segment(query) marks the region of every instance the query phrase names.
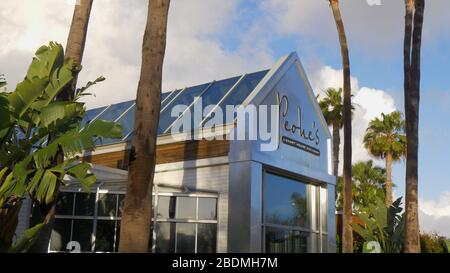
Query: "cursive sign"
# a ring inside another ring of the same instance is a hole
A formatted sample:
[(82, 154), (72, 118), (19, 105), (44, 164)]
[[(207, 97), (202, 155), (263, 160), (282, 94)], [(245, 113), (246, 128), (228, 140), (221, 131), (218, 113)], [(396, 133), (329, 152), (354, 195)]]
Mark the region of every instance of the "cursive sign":
[(312, 123), (311, 128), (305, 128), (302, 119), (302, 109), (297, 105), (297, 119), (296, 123), (293, 123), (288, 120), (287, 117), (289, 110), (289, 102), (288, 97), (284, 94), (280, 99), (280, 95), (278, 92), (277, 97), (280, 110), (281, 120), (281, 125), (284, 130), (294, 135), (298, 135), (301, 138), (307, 141), (316, 145), (319, 145), (320, 141), (319, 132), (319, 128), (316, 128), (316, 124), (314, 120)]

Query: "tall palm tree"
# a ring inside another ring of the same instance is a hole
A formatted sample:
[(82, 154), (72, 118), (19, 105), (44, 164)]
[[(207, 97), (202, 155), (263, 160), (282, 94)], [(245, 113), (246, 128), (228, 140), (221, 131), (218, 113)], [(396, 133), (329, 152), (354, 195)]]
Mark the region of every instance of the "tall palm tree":
[(344, 143), (343, 173), (344, 185), (344, 199), (343, 222), (343, 234), (342, 238), (343, 246), (342, 250), (346, 253), (350, 253), (353, 252), (353, 239), (351, 223), (352, 219), (352, 148), (351, 137), (352, 133), (351, 122), (351, 91), (350, 68), (349, 54), (347, 41), (343, 22), (340, 11), (338, 0), (329, 0), (332, 10), (336, 25), (340, 43), (343, 67), (343, 92), (344, 96), (343, 111)]
[(156, 147), (157, 131), (160, 109), (160, 101), (163, 63), (165, 52), (168, 15), (170, 0), (149, 0), (147, 22), (143, 40), (141, 69), (136, 98), (136, 107), (134, 131), (128, 174), (127, 192), (125, 198), (124, 210), (122, 214), (119, 249), (120, 252), (147, 252), (149, 243), (153, 180), (156, 156)]
[[(66, 46), (65, 57), (64, 55), (65, 62), (72, 60), (76, 63), (81, 65), (87, 34), (88, 27), (93, 0), (79, 0), (75, 6)], [(36, 241), (29, 250), (29, 252), (47, 252), (49, 242), (51, 235), (51, 231), (53, 226), (56, 202), (58, 193), (58, 189), (56, 188), (54, 201), (48, 204), (40, 204), (38, 208), (33, 211), (32, 222), (39, 223), (43, 222), (46, 226), (41, 231)], [(75, 77), (71, 84), (60, 93), (56, 98), (56, 100), (70, 100), (74, 98), (76, 88), (77, 78)], [(55, 164), (63, 163), (64, 157), (62, 151), (59, 151), (56, 157)]]
[(418, 136), (420, 89), (420, 67), (421, 45), (423, 21), (424, 17), (425, 0), (405, 0), (405, 23), (404, 46), (404, 86), (405, 112), (407, 145), (406, 162), (406, 176), (405, 209), (406, 217), (405, 240), (405, 252), (420, 252), (419, 224), (418, 215), (418, 145), (419, 141)]
[[(328, 88), (325, 92), (325, 97), (319, 101), (319, 105), (326, 121), (328, 125), (332, 127), (333, 135), (333, 176), (338, 177), (339, 162), (340, 144), (340, 131), (343, 126), (343, 109), (342, 88), (337, 89), (333, 88)], [(354, 106), (352, 104), (352, 111), (354, 110)]]
[(394, 111), (393, 113), (387, 114), (382, 113), (382, 119), (376, 118), (369, 123), (364, 139), (364, 145), (371, 155), (376, 157), (385, 159), (386, 166), (385, 197), (385, 203), (387, 207), (390, 207), (393, 201), (392, 191), (393, 187), (392, 178), (392, 163), (401, 159), (406, 153), (406, 137), (404, 133), (405, 122), (402, 118), (402, 114), (398, 111)]
[[(93, 0), (80, 0), (75, 6), (71, 25), (67, 42), (66, 47), (65, 55), (64, 57), (65, 61), (72, 60), (77, 64), (81, 64), (83, 56), (86, 40), (89, 22), (90, 14), (92, 8)], [(77, 78), (75, 78), (72, 83), (71, 87), (64, 90), (59, 98), (60, 99), (73, 99), (76, 88)]]

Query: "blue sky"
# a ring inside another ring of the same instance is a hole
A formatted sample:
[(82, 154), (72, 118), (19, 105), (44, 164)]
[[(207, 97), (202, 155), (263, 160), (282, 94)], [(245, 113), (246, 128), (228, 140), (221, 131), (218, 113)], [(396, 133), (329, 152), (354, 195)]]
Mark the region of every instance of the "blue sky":
[[(278, 58), (293, 51), (298, 53), (317, 92), (328, 86), (340, 85), (341, 57), (336, 30), (330, 8), (326, 0), (172, 0), (169, 17), (167, 48), (164, 66), (163, 90), (197, 84), (270, 67)], [(446, 0), (427, 0), (422, 49), (422, 64), (419, 171), (422, 226), (430, 230), (435, 229), (450, 236), (450, 147), (447, 143), (450, 130), (450, 49), (450, 21), (448, 17), (450, 1)], [(362, 106), (354, 122), (354, 160), (369, 158), (362, 147), (357, 147), (368, 121), (382, 111), (403, 110), (403, 1), (381, 0), (381, 6), (369, 6), (365, 0), (341, 0), (342, 14), (346, 28), (350, 51), (351, 70), (355, 86), (355, 99)], [(80, 76), (81, 84), (102, 75), (106, 77), (106, 81), (95, 87), (96, 96), (86, 100), (89, 108), (134, 98), (139, 74), (141, 42), (146, 16), (146, 1), (127, 1), (127, 6), (120, 0), (96, 0), (92, 11), (87, 43), (83, 62), (84, 68)], [(5, 74), (12, 87), (22, 78), (31, 57), (37, 47), (53, 39), (65, 45), (73, 9), (66, 1), (46, 0), (5, 0), (0, 11), (1, 30), (0, 71)], [(404, 161), (394, 165), (393, 179), (398, 186), (395, 190), (396, 196), (404, 196)]]
[[(448, 35), (438, 36), (428, 28), (435, 25), (429, 22), (439, 5), (432, 5), (425, 15), (424, 36), (422, 47), (422, 68), (420, 126), (420, 149), (419, 154), (420, 166), (419, 173), (421, 198), (428, 199), (435, 199), (443, 192), (450, 190), (450, 168), (447, 167), (450, 160), (450, 146), (446, 141), (450, 131), (450, 78), (448, 74), (450, 70), (450, 40)], [(349, 43), (352, 75), (358, 79), (360, 85), (384, 90), (394, 98), (397, 108), (403, 112), (403, 26), (403, 10), (395, 6), (389, 6), (371, 7), (367, 5), (366, 9), (382, 14), (391, 8), (397, 8), (398, 13), (397, 28), (398, 35), (378, 48), (365, 45), (359, 49), (360, 37), (352, 32), (352, 28), (347, 25), (347, 34)], [(326, 33), (331, 37), (324, 37), (317, 34), (301, 36), (294, 33), (268, 33), (269, 39), (269, 46), (276, 56), (284, 55), (292, 51), (297, 51), (306, 67), (310, 67), (319, 62), (337, 69), (341, 68), (341, 56), (336, 33)], [(246, 15), (234, 22), (224, 36), (220, 39), (223, 47), (229, 50), (235, 50), (239, 41), (232, 39), (235, 28), (250, 28), (263, 12), (259, 1), (244, 1), (241, 5), (242, 13)], [(400, 162), (394, 166), (394, 179), (398, 186), (395, 191), (397, 196), (404, 196), (404, 184), (405, 162)], [(346, 19), (345, 15), (351, 12), (353, 6), (347, 1), (343, 1), (342, 9), (344, 24)], [(329, 19), (321, 21), (328, 24), (325, 28), (332, 28), (330, 25), (332, 13), (325, 2), (322, 9), (329, 13)], [(444, 27), (450, 27), (450, 20)], [(380, 26), (379, 33), (385, 31)]]

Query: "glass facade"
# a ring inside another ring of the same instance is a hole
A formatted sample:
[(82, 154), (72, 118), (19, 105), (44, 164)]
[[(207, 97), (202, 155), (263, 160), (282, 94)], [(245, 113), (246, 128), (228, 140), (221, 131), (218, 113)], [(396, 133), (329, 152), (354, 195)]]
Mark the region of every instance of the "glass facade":
[[(80, 245), (81, 252), (117, 252), (120, 232), (120, 220), (125, 195), (121, 193), (110, 193), (101, 191), (96, 193), (68, 192), (61, 192), (58, 196), (55, 219), (49, 247), (49, 252), (70, 252), (67, 246), (70, 241), (77, 241)], [(201, 253), (211, 253), (216, 252), (217, 229), (217, 197), (184, 195), (170, 194), (160, 194), (155, 205), (157, 215), (152, 220), (151, 230), (153, 235), (150, 244), (152, 252)]]
[(319, 252), (326, 252), (327, 232), (327, 226), (326, 222), (327, 212), (327, 201), (326, 188), (318, 186), (269, 172), (264, 172), (264, 199), (263, 210), (264, 216), (263, 221), (264, 244), (263, 249), (268, 253), (296, 253)]
[[(263, 78), (267, 74), (268, 70), (261, 71), (203, 84), (176, 90), (162, 93), (161, 98), (161, 108), (158, 131), (158, 134), (163, 134), (168, 132), (173, 124), (182, 113), (177, 116), (171, 116), (172, 108), (177, 105), (183, 105), (191, 108), (196, 98), (201, 96), (203, 109), (209, 105), (216, 105), (224, 110), (226, 105), (231, 105), (236, 106), (241, 104), (249, 95)], [(121, 124), (123, 128), (123, 139), (97, 139), (96, 144), (102, 145), (131, 140), (133, 133), (135, 108), (133, 100), (107, 106), (88, 110), (82, 122), (82, 127), (97, 119), (115, 121)], [(201, 124), (205, 124), (215, 113), (203, 113), (206, 115)], [(193, 124), (193, 115), (191, 115), (191, 125), (195, 128), (200, 124)], [(224, 124), (226, 122), (224, 114)]]
[(75, 192), (59, 192), (55, 214), (55, 220), (51, 236), (49, 248), (49, 252), (68, 252), (67, 245), (70, 241), (76, 241), (80, 244), (81, 252), (116, 252), (118, 248), (118, 242), (120, 231), (120, 218), (123, 205), (124, 194), (95, 192), (91, 193)]
[(155, 240), (152, 246), (152, 251), (159, 253), (212, 253), (216, 252), (217, 229), (217, 197), (194, 196), (190, 195), (164, 194), (159, 194), (156, 206), (157, 215), (156, 222), (153, 218), (155, 229), (154, 236)]

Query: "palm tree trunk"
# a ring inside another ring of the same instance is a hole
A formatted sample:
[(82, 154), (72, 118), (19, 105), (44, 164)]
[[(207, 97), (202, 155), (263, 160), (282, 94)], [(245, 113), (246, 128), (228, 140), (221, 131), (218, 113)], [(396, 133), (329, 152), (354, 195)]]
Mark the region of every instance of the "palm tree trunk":
[(338, 177), (339, 165), (339, 161), (340, 141), (340, 128), (339, 124), (335, 123), (334, 125), (333, 123), (333, 174), (336, 178)]
[[(75, 6), (73, 17), (69, 34), (66, 46), (66, 49), (64, 58), (66, 62), (70, 59), (74, 61), (78, 64), (81, 64), (83, 56), (86, 40), (91, 9), (92, 8), (93, 0), (80, 0), (80, 3)], [(75, 77), (70, 88), (66, 88), (58, 97), (64, 100), (71, 100), (74, 96), (74, 92), (76, 88), (77, 81), (77, 77)]]
[(162, 74), (162, 70), (165, 51), (168, 14), (170, 0), (149, 0), (147, 23), (143, 39), (141, 72), (137, 91), (134, 135), (132, 141), (132, 153), (128, 173), (127, 190), (121, 224), (119, 252), (148, 252), (150, 231), (152, 195), (156, 150), (157, 127), (159, 118)]
[[(80, 0), (79, 4), (75, 5), (72, 21), (70, 29), (64, 58), (66, 62), (70, 59), (81, 65), (86, 40), (89, 21), (93, 0)], [(35, 223), (44, 223), (45, 225), (40, 232), (38, 239), (28, 251), (38, 253), (47, 252), (53, 226), (54, 220), (55, 207), (59, 189), (56, 187), (54, 199), (50, 204), (40, 204), (38, 208), (34, 210), (34, 214), (32, 216), (32, 221)], [(72, 100), (74, 97), (77, 80), (77, 75), (73, 80), (70, 86), (66, 87), (61, 93), (57, 95), (56, 100)], [(64, 160), (64, 156), (61, 150), (59, 150), (56, 156), (56, 160), (55, 164), (61, 164)]]
[(385, 199), (385, 203), (387, 207), (390, 207), (392, 205), (393, 195), (392, 173), (392, 153), (390, 152), (388, 152), (386, 156), (386, 172)]
[[(405, 209), (406, 217), (405, 240), (405, 252), (410, 253), (416, 253), (420, 252), (419, 226), (418, 211), (418, 141), (419, 110), (420, 92), (420, 66), (421, 44), (423, 20), (425, 0), (405, 0), (406, 7), (405, 28), (405, 46), (411, 46), (407, 49), (405, 48), (405, 113), (407, 142), (406, 171), (406, 190)], [(412, 53), (410, 54), (412, 48)]]
[(330, 0), (331, 5), (338, 33), (341, 50), (343, 66), (343, 78), (344, 86), (343, 90), (344, 100), (343, 104), (344, 110), (343, 109), (344, 132), (344, 153), (343, 176), (344, 182), (343, 189), (344, 193), (343, 200), (343, 236), (342, 240), (343, 244), (342, 249), (343, 253), (349, 253), (353, 252), (353, 237), (351, 224), (352, 220), (352, 184), (351, 180), (352, 172), (351, 157), (352, 159), (351, 134), (351, 93), (350, 70), (349, 54), (346, 36), (343, 21), (340, 12), (338, 0)]

